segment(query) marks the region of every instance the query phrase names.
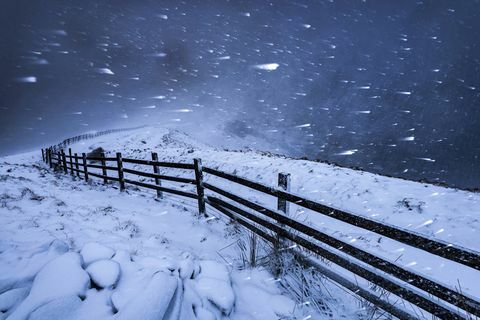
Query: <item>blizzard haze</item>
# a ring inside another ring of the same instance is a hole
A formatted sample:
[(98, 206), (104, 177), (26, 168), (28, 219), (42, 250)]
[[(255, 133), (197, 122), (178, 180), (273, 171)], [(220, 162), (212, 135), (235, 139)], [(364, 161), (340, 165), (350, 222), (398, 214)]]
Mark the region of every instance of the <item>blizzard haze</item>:
[(135, 1), (7, 0), (2, 2), (0, 13), (0, 110), (0, 154), (9, 154), (50, 144), (85, 131), (150, 124), (180, 129), (211, 143), (230, 148), (248, 147), (262, 149), (297, 157), (326, 160), (349, 166), (359, 166), (368, 171), (419, 180), (423, 178), (465, 188), (479, 188), (480, 120), (479, 102), (480, 92), (480, 1)]

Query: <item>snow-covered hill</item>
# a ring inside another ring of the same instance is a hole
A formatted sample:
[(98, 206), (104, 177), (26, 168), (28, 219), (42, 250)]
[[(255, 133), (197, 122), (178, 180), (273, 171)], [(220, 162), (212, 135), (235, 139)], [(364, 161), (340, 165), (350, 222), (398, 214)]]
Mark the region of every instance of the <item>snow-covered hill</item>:
[[(229, 151), (200, 142), (182, 132), (156, 127), (147, 127), (135, 131), (105, 136), (92, 140), (85, 141), (72, 146), (73, 152), (80, 152), (101, 146), (112, 155), (116, 152), (122, 152), (124, 157), (149, 158), (151, 150), (157, 152), (160, 160), (191, 162), (193, 158), (201, 158), (204, 166), (212, 167), (272, 186), (276, 185), (279, 172), (291, 173), (291, 191), (317, 201), (357, 214), (413, 231), (435, 239), (439, 239), (480, 252), (480, 194), (449, 188), (383, 176), (322, 163), (294, 159), (253, 151)], [(325, 232), (347, 241), (405, 267), (456, 288), (460, 287), (463, 292), (480, 298), (480, 287), (472, 284), (480, 282), (479, 276), (473, 269), (467, 268), (383, 237), (339, 222), (319, 214), (293, 205), (291, 209), (292, 215), (300, 220), (305, 221)], [(272, 208), (276, 207), (276, 199), (240, 186), (234, 186), (230, 183), (207, 175), (206, 180), (249, 199), (265, 204)], [(193, 191), (192, 186), (185, 185), (184, 189)], [(217, 144), (222, 137), (216, 137)], [(169, 170), (164, 172), (173, 173)]]
[[(153, 192), (131, 188), (124, 194), (109, 186), (85, 183), (62, 174), (53, 174), (39, 160), (40, 152), (0, 158), (0, 235), (0, 318), (19, 319), (51, 319), (54, 311), (59, 318), (67, 310), (70, 318), (123, 319), (157, 317), (163, 313), (168, 315), (163, 319), (178, 319), (180, 313), (186, 319), (256, 319), (303, 318), (313, 314), (311, 309), (303, 308), (278, 287), (276, 279), (260, 268), (238, 270), (238, 234), (224, 221), (198, 219), (195, 201), (167, 195), (164, 200), (155, 201)], [(151, 150), (157, 152), (160, 160), (189, 162), (200, 157), (205, 165), (270, 185), (276, 185), (278, 171), (292, 174), (291, 190), (308, 198), (426, 235), (479, 251), (478, 233), (480, 222), (480, 194), (473, 193), (380, 176), (315, 162), (297, 160), (251, 151), (227, 151), (198, 141), (181, 132), (155, 127), (103, 136), (71, 145), (73, 152), (86, 152), (100, 146), (110, 154), (121, 151), (124, 157), (149, 158)], [(460, 287), (464, 293), (479, 298), (480, 292), (478, 274), (470, 269), (373, 234), (292, 205), (290, 215), (325, 232), (452, 287)], [(366, 310), (353, 299), (331, 284), (325, 283), (327, 307), (335, 318), (355, 319), (366, 316)], [(272, 207), (276, 206), (276, 199), (207, 175), (206, 180), (247, 198)], [(187, 177), (193, 173), (172, 169), (161, 169), (161, 173)], [(163, 181), (164, 185), (193, 191), (194, 186), (173, 184)]]
[(316, 162), (293, 159), (252, 151), (227, 151), (196, 141), (184, 133), (152, 127), (147, 127), (132, 132), (113, 134), (81, 142), (72, 146), (73, 152), (88, 151), (96, 147), (103, 147), (111, 156), (116, 152), (122, 152), (124, 157), (149, 158), (151, 150), (157, 152), (161, 160), (192, 162), (192, 158), (201, 158), (204, 165), (235, 173), (241, 176), (270, 185), (275, 185), (278, 172), (290, 173), (292, 179), (291, 188), (292, 192), (304, 195), (308, 198), (338, 207), (342, 209), (383, 221), (433, 237), (474, 249), (480, 250), (478, 238), (480, 194), (449, 188), (397, 179)]

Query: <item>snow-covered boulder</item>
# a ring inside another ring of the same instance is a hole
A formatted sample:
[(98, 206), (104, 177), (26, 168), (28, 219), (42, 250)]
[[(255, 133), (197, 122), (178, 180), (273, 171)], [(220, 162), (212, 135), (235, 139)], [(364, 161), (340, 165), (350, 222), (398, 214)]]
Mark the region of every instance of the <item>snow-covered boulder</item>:
[(162, 272), (157, 272), (151, 279), (149, 283), (139, 294), (117, 313), (115, 319), (120, 320), (141, 319), (146, 320), (169, 319), (169, 314), (166, 312), (176, 308), (171, 304), (175, 302), (174, 296), (178, 286), (177, 278), (169, 274)]
[(279, 319), (279, 316), (287, 317), (292, 315), (295, 309), (295, 303), (289, 298), (283, 295), (278, 294), (276, 295), (271, 294), (258, 286), (254, 283), (248, 284), (244, 283), (240, 286), (236, 286), (236, 306), (252, 317), (252, 318), (266, 320), (275, 320)]
[(116, 284), (120, 276), (120, 266), (118, 262), (111, 260), (99, 260), (90, 264), (86, 270), (90, 277), (93, 282), (98, 286), (102, 288), (112, 287)]
[(230, 281), (230, 273), (228, 269), (225, 265), (215, 261), (209, 260), (204, 260), (200, 262), (200, 276), (203, 277), (213, 278), (228, 282)]
[(197, 283), (196, 288), (197, 292), (205, 299), (204, 305), (208, 305), (207, 301), (213, 304), (215, 308), (219, 309), (223, 315), (229, 315), (232, 310), (235, 300), (235, 296), (232, 288), (230, 282), (227, 282), (220, 279), (205, 277), (200, 276)]
[(5, 250), (0, 256), (0, 292), (4, 292), (12, 288), (23, 286), (30, 283), (36, 274), (49, 262), (68, 251), (69, 249), (68, 245), (64, 242), (59, 240), (55, 240), (51, 242), (44, 243), (37, 247), (26, 251), (18, 250)]
[(8, 318), (8, 320), (20, 320), (27, 319), (30, 313), (34, 310), (54, 300), (70, 296), (75, 296), (84, 297), (90, 282), (88, 274), (82, 269), (81, 264), (82, 260), (80, 254), (73, 252), (68, 252), (53, 260), (44, 266), (36, 276), (33, 282), (31, 290), (27, 297), (13, 312)]
[(237, 314), (244, 316), (238, 319), (251, 319), (274, 320), (281, 318), (289, 318), (294, 314), (296, 305), (293, 300), (282, 294), (275, 281), (271, 281), (271, 275), (265, 271), (254, 270), (248, 270), (240, 271), (232, 275), (232, 281), (236, 296), (235, 307)]
[(81, 299), (75, 295), (72, 295), (60, 298), (51, 301), (43, 305), (37, 309), (32, 312), (28, 318), (28, 320), (41, 320), (64, 319), (75, 319), (75, 313), (80, 307), (82, 303)]
[(112, 320), (114, 311), (111, 304), (111, 290), (97, 290), (92, 288), (87, 291), (86, 296), (81, 305), (75, 313), (75, 317), (69, 320)]
[(201, 271), (196, 279), (195, 286), (197, 293), (201, 296), (204, 301), (204, 306), (208, 306), (208, 303), (212, 303), (215, 308), (219, 309), (222, 314), (226, 315), (230, 314), (233, 308), (235, 300), (235, 296), (230, 279), (230, 274), (226, 266), (220, 263), (213, 261), (202, 261), (200, 264)]
[(119, 250), (112, 259), (120, 264), (121, 270), (121, 277), (114, 292), (112, 293), (111, 300), (116, 310), (122, 310), (124, 306), (128, 304), (144, 287), (146, 287), (152, 276), (153, 272), (151, 272), (147, 269), (140, 269), (136, 263), (132, 261), (129, 253), (124, 250)]
[(184, 280), (194, 278), (200, 271), (200, 266), (196, 260), (194, 258), (189, 252), (183, 252), (181, 256), (182, 256), (182, 258), (179, 262), (179, 267), (178, 271), (180, 278)]
[(113, 249), (106, 247), (95, 242), (91, 242), (84, 245), (80, 253), (82, 254), (84, 264), (87, 266), (91, 263), (98, 260), (105, 259), (109, 259), (116, 253)]
[(140, 258), (135, 260), (136, 263), (143, 268), (147, 268), (150, 269), (155, 272), (158, 271), (162, 271), (168, 273), (168, 272), (172, 272), (176, 270), (178, 270), (179, 266), (177, 260), (166, 257), (142, 257)]
[(19, 303), (28, 295), (29, 289), (30, 288), (24, 287), (20, 288), (12, 289), (1, 294), (0, 295), (0, 312), (4, 312), (9, 310), (13, 307)]
[(217, 318), (212, 312), (202, 307), (200, 307), (195, 310), (196, 312), (196, 319), (201, 320), (216, 320)]

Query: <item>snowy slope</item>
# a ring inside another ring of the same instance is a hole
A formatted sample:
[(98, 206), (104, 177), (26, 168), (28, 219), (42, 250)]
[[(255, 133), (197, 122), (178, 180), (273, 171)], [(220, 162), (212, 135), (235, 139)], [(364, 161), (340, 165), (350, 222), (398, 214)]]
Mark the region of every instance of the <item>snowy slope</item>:
[(108, 135), (76, 144), (71, 146), (74, 152), (81, 152), (100, 146), (104, 147), (108, 153), (122, 152), (125, 157), (148, 158), (151, 151), (156, 151), (161, 159), (174, 161), (191, 162), (193, 158), (202, 158), (204, 165), (230, 172), (236, 171), (238, 175), (270, 185), (275, 185), (278, 172), (290, 173), (292, 178), (291, 191), (304, 195), (311, 199), (333, 205), (360, 215), (364, 215), (436, 238), (468, 247), (480, 251), (480, 244), (477, 240), (480, 215), (478, 208), (480, 201), (480, 194), (383, 176), (316, 162), (292, 159), (250, 151), (239, 152), (225, 151), (197, 141), (183, 133), (159, 128), (149, 127), (131, 132)]
[[(302, 319), (313, 312), (297, 305), (279, 289), (274, 278), (260, 269), (237, 270), (238, 251), (235, 247), (237, 236), (223, 221), (197, 219), (195, 201), (167, 195), (164, 200), (154, 201), (153, 192), (129, 187), (128, 192), (120, 194), (117, 189), (99, 184), (87, 184), (62, 174), (53, 175), (43, 164), (29, 166), (24, 164), (39, 159), (39, 152), (0, 158), (1, 195), (0, 220), (0, 311), (12, 316), (17, 308), (25, 314), (37, 308), (38, 319), (46, 318), (53, 312), (64, 312), (67, 307), (76, 310), (73, 318), (84, 319), (94, 316), (98, 319), (127, 318), (141, 310), (147, 318), (151, 311), (136, 296), (141, 292), (157, 292), (147, 304), (163, 305), (166, 313), (174, 320), (173, 311), (195, 305), (197, 319), (276, 319), (281, 315)], [(156, 127), (148, 127), (133, 131), (103, 136), (72, 145), (73, 152), (82, 153), (101, 146), (110, 154), (121, 151), (124, 157), (149, 158), (151, 150), (157, 152), (160, 160), (191, 162), (193, 158), (201, 158), (204, 165), (212, 167), (270, 185), (275, 185), (278, 171), (292, 174), (291, 190), (308, 198), (437, 238), (478, 250), (477, 233), (480, 217), (477, 209), (480, 198), (477, 194), (375, 175), (308, 161), (295, 160), (248, 151), (242, 152), (225, 151), (199, 142), (180, 132)], [(479, 278), (474, 271), (454, 263), (447, 263), (434, 256), (292, 205), (292, 216), (336, 237), (453, 287), (461, 286), (462, 292), (480, 298)], [(68, 264), (79, 276), (63, 290), (68, 294), (41, 300), (25, 295), (29, 292), (47, 290), (36, 284), (39, 271), (48, 274), (55, 273), (55, 266), (41, 268), (54, 258), (68, 260), (59, 264)], [(336, 287), (326, 282), (329, 306), (335, 313), (334, 318), (354, 319), (366, 314), (364, 308)], [(207, 175), (206, 181), (275, 208), (275, 199)], [(161, 173), (180, 176), (191, 176), (190, 172), (161, 168)], [(173, 275), (184, 290), (180, 298), (174, 289), (180, 286), (165, 278)], [(169, 183), (164, 181), (164, 185), (194, 191), (194, 186)], [(184, 269), (202, 271), (190, 279), (183, 274)], [(99, 265), (86, 264), (97, 255), (101, 256)], [(88, 276), (94, 287), (86, 286), (79, 280)], [(12, 300), (9, 307), (2, 309), (2, 301)], [(116, 275), (116, 262), (122, 271)], [(98, 249), (86, 254), (92, 246)], [(82, 303), (77, 297), (87, 297)], [(100, 291), (99, 283), (107, 288)]]
[[(51, 172), (35, 152), (0, 159), (0, 319), (203, 319), (302, 319), (311, 315), (319, 319), (308, 306), (296, 304), (278, 285), (278, 281), (262, 268), (237, 268), (241, 264), (237, 242), (241, 236), (230, 226), (221, 221), (199, 219), (194, 205), (177, 197), (168, 197), (158, 202), (149, 192), (130, 190), (122, 194), (117, 189)], [(367, 312), (339, 288), (330, 286), (329, 307), (338, 316), (355, 319)]]
[[(303, 195), (307, 198), (410, 230), (421, 234), (480, 251), (480, 243), (478, 239), (480, 227), (480, 194), (372, 174), (315, 162), (290, 159), (251, 151), (237, 152), (227, 151), (200, 142), (181, 132), (155, 127), (147, 127), (135, 131), (105, 136), (94, 140), (85, 141), (72, 146), (73, 152), (80, 152), (101, 146), (112, 154), (121, 151), (125, 157), (144, 158), (150, 159), (149, 151), (156, 151), (161, 160), (191, 162), (193, 158), (201, 158), (204, 166), (212, 167), (273, 186), (277, 184), (277, 172), (291, 173), (291, 191)], [(353, 227), (299, 207), (292, 206), (291, 211), (293, 216), (302, 221), (306, 221), (323, 231), (412, 270), (439, 281), (473, 296), (480, 297), (480, 287), (474, 284), (480, 282), (478, 273), (468, 268), (366, 231)], [(236, 186), (216, 178), (207, 176), (206, 180), (233, 192), (274, 208), (276, 204), (275, 199), (240, 186)], [(184, 190), (194, 190), (191, 186), (185, 185)], [(178, 172), (182, 176), (187, 173)], [(216, 137), (217, 142), (222, 137)]]
[[(184, 209), (180, 203), (158, 202), (141, 194), (120, 195), (118, 190), (74, 182), (68, 177), (56, 177), (41, 166), (30, 167), (10, 160), (1, 160), (0, 171), (2, 182), (1, 196), (0, 283), (0, 319), (26, 319), (30, 313), (30, 319), (111, 319), (113, 310), (118, 310), (115, 319), (158, 319), (164, 313), (171, 312), (170, 319), (177, 319), (173, 313), (184, 312), (183, 319), (194, 319), (191, 313), (194, 308), (199, 319), (212, 319), (220, 314), (231, 315), (231, 319), (277, 319), (276, 314), (291, 315), (295, 304), (280, 292), (270, 274), (260, 270), (235, 271), (222, 260), (231, 261), (236, 252), (224, 248), (236, 241), (226, 235), (221, 224), (211, 224), (197, 219), (191, 209)], [(250, 297), (262, 294), (270, 303), (254, 310), (249, 303)], [(104, 291), (89, 287), (89, 275), (97, 287), (105, 287)], [(166, 310), (155, 310), (162, 302)], [(118, 263), (121, 268), (121, 276), (115, 269)], [(104, 262), (97, 267), (94, 261)], [(32, 160), (31, 156), (21, 160)], [(78, 296), (86, 299), (82, 303)], [(234, 309), (235, 296), (238, 300)], [(175, 312), (167, 308), (177, 308)]]

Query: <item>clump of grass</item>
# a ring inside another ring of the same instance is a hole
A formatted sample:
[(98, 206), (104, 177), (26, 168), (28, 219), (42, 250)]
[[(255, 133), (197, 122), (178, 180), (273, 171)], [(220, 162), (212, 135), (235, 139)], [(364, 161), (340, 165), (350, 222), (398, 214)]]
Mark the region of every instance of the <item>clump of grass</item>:
[(259, 253), (259, 247), (258, 236), (252, 232), (248, 232), (245, 236), (241, 237), (237, 240), (237, 248), (239, 253), (240, 259), (241, 268), (243, 269), (249, 267), (253, 268), (258, 265)]
[(131, 220), (127, 220), (118, 224), (115, 228), (116, 231), (122, 231), (127, 233), (127, 234), (130, 238), (134, 238), (138, 236), (140, 232), (140, 228), (139, 227), (135, 222)]

